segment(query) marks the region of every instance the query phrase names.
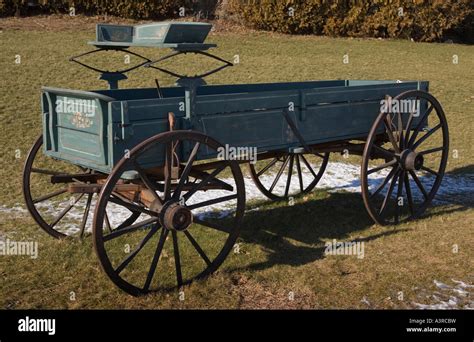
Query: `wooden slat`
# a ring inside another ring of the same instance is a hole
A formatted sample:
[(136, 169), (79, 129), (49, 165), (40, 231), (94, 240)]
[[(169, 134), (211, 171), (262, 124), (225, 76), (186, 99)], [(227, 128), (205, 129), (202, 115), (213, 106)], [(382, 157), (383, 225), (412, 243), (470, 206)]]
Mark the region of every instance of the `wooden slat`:
[[(94, 183), (95, 184), (84, 184), (76, 183), (74, 184), (69, 184), (68, 188), (68, 192), (73, 193), (99, 193), (103, 185)], [(142, 186), (138, 184), (119, 184), (114, 187), (114, 191), (122, 193), (123, 192), (137, 192), (142, 190)]]
[(96, 174), (86, 173), (83, 173), (79, 174), (65, 174), (53, 175), (51, 178), (51, 183), (55, 184), (58, 183), (68, 183), (73, 182), (76, 180), (83, 182), (89, 181), (90, 182), (97, 182), (98, 179), (103, 179), (107, 178), (107, 174)]

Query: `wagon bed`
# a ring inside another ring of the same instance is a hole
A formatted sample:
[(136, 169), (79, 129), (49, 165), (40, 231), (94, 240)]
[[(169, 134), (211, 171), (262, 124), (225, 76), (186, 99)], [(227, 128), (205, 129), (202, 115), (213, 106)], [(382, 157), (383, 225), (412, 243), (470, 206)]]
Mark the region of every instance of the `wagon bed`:
[[(307, 144), (311, 145), (366, 137), (379, 111), (382, 101), (388, 96), (394, 97), (403, 92), (411, 90), (428, 90), (428, 82), (372, 81), (332, 80), (307, 82), (204, 86), (198, 87), (194, 107), (188, 114), (184, 87), (162, 88), (163, 98), (158, 98), (156, 88), (101, 90), (87, 92), (72, 90), (43, 87), (43, 132), (45, 139), (45, 153), (54, 158), (65, 160), (78, 165), (108, 173), (123, 156), (125, 150), (130, 150), (140, 142), (152, 136), (169, 130), (168, 113), (173, 113), (176, 118), (175, 129), (190, 129), (204, 133), (229, 146), (256, 148), (259, 153), (302, 146), (300, 142), (290, 128), (281, 111), (286, 110)], [(70, 101), (93, 100), (97, 109), (92, 118), (76, 111), (56, 112), (56, 103), (58, 101)], [(146, 168), (163, 165), (164, 156), (159, 153), (145, 163)], [(197, 159), (207, 159), (216, 157), (208, 151), (201, 151)], [(76, 118), (80, 115), (88, 121), (86, 125)]]

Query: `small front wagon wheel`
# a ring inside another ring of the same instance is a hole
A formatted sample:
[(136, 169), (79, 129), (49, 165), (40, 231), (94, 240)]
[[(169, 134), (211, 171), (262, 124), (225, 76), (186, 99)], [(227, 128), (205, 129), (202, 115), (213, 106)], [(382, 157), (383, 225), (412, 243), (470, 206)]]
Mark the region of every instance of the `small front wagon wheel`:
[[(95, 249), (103, 269), (114, 283), (129, 294), (138, 295), (162, 289), (176, 288), (208, 275), (219, 267), (232, 249), (238, 237), (245, 206), (245, 192), (242, 174), (237, 162), (228, 160), (206, 163), (199, 159), (212, 157), (222, 145), (213, 139), (199, 132), (185, 131), (173, 131), (159, 134), (144, 141), (131, 150), (129, 154), (118, 162), (102, 189), (95, 212), (93, 233)], [(108, 233), (103, 230), (105, 210), (112, 204), (142, 212), (142, 220), (119, 231)], [(137, 175), (127, 186), (138, 186), (141, 190), (134, 192), (114, 191), (125, 172)]]
[(449, 141), (447, 120), (440, 104), (433, 96), (428, 93), (416, 90), (403, 93), (392, 99), (393, 110), (382, 112), (377, 118), (369, 134), (363, 154), (361, 170), (361, 189), (364, 203), (369, 214), (375, 222), (382, 225), (389, 224), (397, 224), (420, 216), (430, 205), (438, 190), (445, 172), (449, 150)]

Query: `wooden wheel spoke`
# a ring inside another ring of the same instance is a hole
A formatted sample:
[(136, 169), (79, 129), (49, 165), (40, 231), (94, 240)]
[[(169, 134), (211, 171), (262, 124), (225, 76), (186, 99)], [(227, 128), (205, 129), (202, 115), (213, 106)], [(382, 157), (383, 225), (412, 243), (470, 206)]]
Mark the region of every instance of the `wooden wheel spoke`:
[(317, 175), (309, 163), (304, 156), (305, 155), (301, 155), (301, 157), (303, 161), (306, 166), (310, 171), (314, 177), (315, 178), (319, 177)]
[(386, 193), (381, 207), (379, 213), (379, 215), (383, 216), (384, 213), (387, 208), (390, 198), (396, 183), (396, 180), (400, 172), (400, 170), (397, 170), (394, 176), (391, 181), (389, 188)]
[(177, 281), (178, 288), (182, 286), (183, 284), (180, 255), (179, 252), (178, 237), (177, 232), (173, 230), (172, 232), (173, 248), (174, 253), (175, 265)]
[(421, 169), (435, 176), (439, 176), (439, 173), (433, 170), (432, 169), (425, 166), (422, 166)]
[(261, 170), (257, 173), (258, 178), (259, 177), (263, 174), (274, 165), (278, 162), (278, 158), (275, 158)]
[(115, 270), (116, 274), (120, 274), (126, 267), (135, 257), (143, 248), (146, 244), (152, 237), (157, 231), (160, 227), (160, 225), (156, 224), (151, 231), (147, 233), (147, 234), (141, 241), (133, 251), (124, 259), (120, 263)]
[(405, 191), (406, 191), (409, 208), (410, 212), (413, 217), (414, 214), (414, 204), (409, 181), (408, 174), (406, 171), (404, 174)]
[(427, 118), (431, 112), (434, 108), (431, 104), (429, 107), (421, 117), (420, 120), (414, 130), (407, 145), (407, 147), (411, 147), (415, 140), (422, 127), (422, 126), (426, 121)]
[(103, 237), (103, 241), (105, 242), (126, 234), (137, 231), (150, 224), (158, 222), (158, 217), (154, 217), (128, 226), (120, 229), (116, 229), (111, 232)]
[(33, 200), (34, 205), (35, 204), (49, 199), (60, 195), (67, 192), (67, 188), (64, 188), (40, 197)]
[(434, 148), (427, 150), (419, 152), (418, 153), (422, 155), (430, 154), (433, 153), (441, 151), (445, 150), (443, 149), (445, 148), (441, 146), (441, 147)]
[[(410, 115), (407, 121), (405, 132), (406, 132), (404, 142), (404, 146), (408, 146), (409, 136), (410, 129), (414, 118), (415, 116), (415, 112), (413, 111), (414, 112), (410, 112)], [(415, 99), (415, 108), (412, 109), (416, 110), (416, 103), (418, 103), (419, 99), (418, 95)]]
[(423, 185), (419, 179), (415, 172), (410, 170), (409, 172), (416, 184), (418, 188), (419, 188), (423, 195), (425, 199), (428, 199), (428, 195)]
[(91, 204), (93, 195), (92, 193), (90, 194), (88, 194), (88, 196), (86, 206), (84, 212), (83, 217), (80, 228), (80, 234), (79, 234), (81, 238), (84, 236), (85, 228), (89, 214)]
[(211, 173), (209, 174), (203, 179), (199, 182), (190, 190), (183, 196), (184, 201), (186, 201), (194, 194), (198, 191), (205, 185), (211, 181), (213, 179), (229, 165), (224, 165), (220, 166)]
[(400, 153), (400, 149), (394, 136), (392, 130), (391, 124), (392, 123), (388, 122), (388, 116), (385, 116), (384, 120), (385, 130), (390, 141), (396, 153)]
[(374, 197), (382, 191), (386, 184), (391, 180), (395, 173), (395, 172), (399, 169), (394, 167), (384, 179), (384, 180), (376, 189), (370, 196), (370, 198), (372, 198)]
[(180, 177), (179, 183), (178, 184), (173, 194), (173, 199), (178, 200), (184, 185), (187, 180), (193, 164), (195, 160), (200, 146), (200, 142), (197, 142), (194, 146), (192, 151), (186, 164)]
[(124, 200), (119, 198), (114, 195), (115, 196), (110, 196), (109, 201), (116, 204), (120, 205), (128, 209), (133, 212), (139, 212), (147, 214), (151, 216), (156, 216), (157, 214), (146, 209), (145, 208), (135, 204), (128, 202), (124, 201)]
[(395, 153), (392, 152), (374, 144), (372, 147), (380, 153), (383, 157), (388, 159), (392, 159), (396, 158), (396, 157)]
[(404, 129), (402, 121), (402, 116), (401, 111), (398, 111), (397, 115), (398, 123), (398, 130), (399, 144), (400, 150), (403, 150), (404, 148), (404, 138), (403, 129)]
[(107, 229), (109, 233), (112, 232), (112, 228), (109, 217), (106, 209), (105, 212), (105, 221)]
[(415, 142), (411, 148), (413, 150), (414, 150), (420, 145), (429, 137), (438, 130), (442, 127), (441, 123), (431, 129), (417, 141)]
[(269, 192), (272, 192), (274, 188), (278, 182), (289, 160), (290, 156), (287, 156), (284, 161), (282, 166), (279, 170), (269, 190)]
[(325, 156), (319, 153), (315, 152), (312, 153), (312, 154), (320, 158), (325, 159)]
[(167, 236), (169, 232), (167, 229), (162, 229), (162, 232), (155, 252), (150, 267), (143, 289), (144, 292), (148, 292), (150, 286), (154, 275), (156, 270), (157, 265), (163, 249), (166, 239)]
[(80, 194), (79, 196), (75, 198), (74, 202), (69, 204), (68, 205), (52, 222), (49, 226), (54, 227), (77, 203), (83, 196), (85, 194)]
[(205, 226), (212, 229), (220, 231), (225, 233), (230, 234), (232, 230), (219, 224), (214, 222), (210, 222), (199, 218), (195, 216), (194, 215), (193, 222), (202, 226)]
[(399, 222), (399, 218), (400, 208), (399, 201), (403, 194), (403, 185), (405, 172), (404, 171), (400, 171), (399, 174), (398, 186), (397, 193), (396, 205), (395, 218), (395, 224), (398, 224)]
[(373, 173), (381, 170), (394, 165), (397, 163), (397, 160), (394, 159), (381, 165), (374, 168), (368, 171), (367, 174), (371, 174)]
[(289, 168), (287, 180), (285, 191), (285, 195), (283, 196), (287, 197), (288, 195), (291, 183), (291, 179), (292, 175), (294, 160), (294, 155), (291, 155), (290, 158), (289, 164)]
[(123, 222), (118, 226), (114, 229), (119, 230), (126, 227), (127, 227), (131, 225), (138, 219), (141, 214), (140, 212), (132, 212), (131, 216), (129, 217)]
[(233, 194), (231, 195), (225, 196), (201, 202), (187, 206), (190, 210), (207, 206), (232, 200), (238, 198), (238, 196), (237, 194)]
[(171, 183), (172, 171), (171, 171), (173, 159), (172, 152), (172, 146), (173, 142), (166, 144), (165, 151), (165, 161), (164, 174), (165, 178), (164, 187), (164, 200), (166, 201), (171, 198), (170, 192), (171, 194)]
[(188, 230), (185, 230), (184, 233), (185, 235), (191, 243), (198, 253), (208, 266), (212, 265), (210, 260), (207, 256), (203, 250), (191, 234)]
[(414, 116), (411, 112), (408, 121), (407, 119), (406, 132), (404, 142), (404, 146), (407, 146), (409, 141), (409, 135), (410, 137), (409, 131), (410, 133), (410, 128), (412, 124)]
[(142, 181), (156, 200), (161, 204), (163, 204), (163, 200), (158, 196), (156, 187), (154, 185), (146, 174), (146, 173), (141, 167), (135, 159), (134, 162), (134, 166), (136, 171), (138, 172), (140, 177)]
[(296, 157), (296, 161), (298, 177), (299, 181), (300, 191), (303, 192), (304, 190), (303, 180), (299, 156), (297, 153)]

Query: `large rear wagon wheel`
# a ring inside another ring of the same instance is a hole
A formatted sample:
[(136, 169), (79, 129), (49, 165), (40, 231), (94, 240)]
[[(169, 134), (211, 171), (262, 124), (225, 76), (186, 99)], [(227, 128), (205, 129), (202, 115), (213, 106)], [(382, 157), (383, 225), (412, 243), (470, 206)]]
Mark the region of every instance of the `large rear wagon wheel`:
[[(139, 295), (158, 290), (178, 288), (196, 279), (202, 278), (217, 270), (232, 249), (239, 235), (240, 225), (245, 210), (245, 193), (243, 177), (238, 164), (234, 161), (225, 160), (213, 165), (211, 169), (202, 167), (203, 162), (195, 161), (200, 153), (216, 153), (221, 144), (202, 133), (189, 131), (173, 131), (159, 134), (144, 141), (131, 150), (128, 156), (120, 160), (110, 175), (102, 189), (94, 215), (94, 246), (102, 267), (114, 284), (129, 294)], [(103, 230), (105, 211), (111, 203), (116, 204), (142, 212), (146, 220), (124, 228), (118, 232), (107, 233)], [(123, 196), (112, 192), (123, 173), (133, 171), (138, 177), (130, 182), (141, 185), (142, 189), (139, 195)], [(164, 167), (147, 168), (145, 163), (160, 154), (165, 155)], [(176, 160), (177, 152), (182, 148), (186, 149), (181, 162)]]
[(249, 163), (250, 174), (252, 179), (259, 190), (268, 198), (274, 201), (283, 200), (293, 196), (308, 193), (313, 190), (318, 183), (325, 171), (329, 158), (329, 153), (285, 153), (263, 161), (257, 165)]
[[(447, 120), (440, 104), (433, 96), (428, 93), (416, 90), (403, 93), (394, 98), (392, 102), (397, 100), (399, 104), (406, 103), (421, 103), (421, 109), (418, 114), (414, 110), (406, 111), (401, 104), (398, 111), (381, 113), (374, 123), (368, 137), (363, 154), (361, 170), (361, 184), (363, 200), (369, 214), (375, 222), (382, 225), (389, 224), (394, 224), (416, 218), (423, 214), (430, 205), (438, 190), (445, 172), (449, 150), (449, 140)], [(380, 145), (380, 134), (384, 134), (388, 141)], [(384, 158), (373, 162), (374, 156)]]
[[(82, 237), (92, 230), (92, 214), (97, 195), (92, 194), (68, 193), (69, 184), (83, 184), (84, 182), (79, 179), (79, 175), (91, 175), (94, 171), (76, 166), (66, 162), (50, 158), (42, 154), (43, 139), (42, 134), (33, 145), (28, 154), (23, 171), (23, 195), (28, 210), (35, 222), (46, 232), (55, 238), (76, 237)], [(109, 216), (120, 216), (125, 217), (128, 225), (136, 221), (141, 214), (138, 212), (126, 210), (119, 213), (115, 212), (107, 214), (107, 229), (113, 230), (121, 228), (120, 225), (114, 225), (114, 218)], [(65, 179), (70, 178), (69, 182), (59, 182), (53, 181), (55, 176), (59, 176)]]

